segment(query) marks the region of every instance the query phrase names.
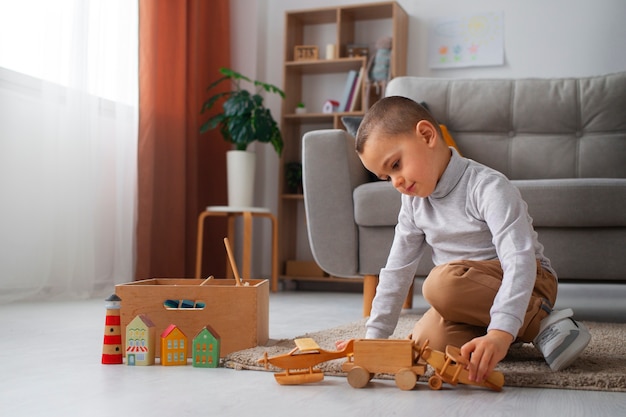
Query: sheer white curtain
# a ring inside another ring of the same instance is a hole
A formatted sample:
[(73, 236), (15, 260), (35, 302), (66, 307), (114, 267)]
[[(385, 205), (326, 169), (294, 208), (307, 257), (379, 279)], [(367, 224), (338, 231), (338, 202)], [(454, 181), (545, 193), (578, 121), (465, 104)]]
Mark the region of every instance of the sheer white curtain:
[(0, 303), (28, 299), (54, 299), (83, 298), (112, 292), (114, 284), (133, 280), (136, 185), (138, 66), (138, 5), (134, 0), (0, 0)]

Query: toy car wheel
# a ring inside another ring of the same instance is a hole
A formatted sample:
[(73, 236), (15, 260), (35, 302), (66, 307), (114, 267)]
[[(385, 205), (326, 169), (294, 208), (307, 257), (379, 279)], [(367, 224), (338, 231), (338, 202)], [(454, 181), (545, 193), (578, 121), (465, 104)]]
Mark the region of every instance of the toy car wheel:
[(443, 382), (441, 378), (436, 375), (434, 375), (429, 378), (428, 383), (429, 387), (433, 390), (440, 390), (442, 387)]
[(371, 374), (364, 368), (359, 366), (354, 366), (348, 373), (347, 379), (350, 385), (354, 388), (361, 388), (365, 387), (371, 378)]
[(409, 369), (402, 369), (396, 373), (395, 378), (396, 385), (403, 390), (411, 390), (415, 387), (417, 380), (417, 376), (414, 372)]

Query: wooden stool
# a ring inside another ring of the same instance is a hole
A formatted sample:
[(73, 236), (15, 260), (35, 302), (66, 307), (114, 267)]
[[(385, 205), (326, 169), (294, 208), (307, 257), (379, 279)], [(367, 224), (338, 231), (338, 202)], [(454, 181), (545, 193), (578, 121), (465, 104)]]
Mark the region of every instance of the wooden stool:
[[(198, 220), (197, 243), (196, 269), (195, 278), (201, 278), (201, 269), (202, 265), (204, 224), (207, 217), (212, 216), (218, 216), (227, 217), (228, 221), (227, 232), (227, 236), (230, 242), (234, 242), (235, 226), (235, 217), (242, 216), (244, 221), (243, 242), (242, 279), (250, 279), (251, 261), (252, 227), (252, 217), (259, 217), (269, 218), (272, 223), (272, 265), (271, 288), (272, 292), (276, 292), (278, 288), (278, 229), (276, 217), (267, 208), (253, 207), (209, 206), (206, 210), (200, 214)], [(233, 273), (229, 263), (227, 260), (227, 278), (233, 278)]]

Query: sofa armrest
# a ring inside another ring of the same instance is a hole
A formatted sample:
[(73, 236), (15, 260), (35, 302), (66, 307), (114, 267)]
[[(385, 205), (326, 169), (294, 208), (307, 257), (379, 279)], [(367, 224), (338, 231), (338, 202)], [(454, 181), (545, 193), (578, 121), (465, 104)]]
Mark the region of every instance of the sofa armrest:
[(354, 145), (354, 138), (342, 130), (318, 130), (305, 133), (303, 139), (302, 155), (304, 202), (309, 240), (314, 259), (323, 270), (332, 275), (340, 277), (359, 277), (358, 269), (359, 261), (358, 231), (354, 218), (353, 190), (359, 185), (368, 181), (368, 175), (356, 153)]

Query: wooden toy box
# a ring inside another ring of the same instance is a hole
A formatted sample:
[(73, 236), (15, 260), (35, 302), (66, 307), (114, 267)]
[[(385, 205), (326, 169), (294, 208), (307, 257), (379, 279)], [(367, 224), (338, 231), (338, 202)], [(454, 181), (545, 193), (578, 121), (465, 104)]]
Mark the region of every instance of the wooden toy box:
[[(269, 280), (246, 280), (247, 286), (236, 286), (234, 279), (213, 279), (202, 285), (203, 279), (157, 278), (116, 285), (115, 292), (121, 299), (121, 320), (123, 344), (125, 344), (125, 329), (129, 322), (138, 314), (146, 314), (155, 323), (157, 339), (169, 324), (176, 324), (188, 338), (188, 354), (191, 358), (191, 341), (202, 328), (208, 324), (218, 333), (221, 340), (220, 357), (229, 353), (265, 344), (269, 336)], [(160, 357), (160, 343), (156, 342), (156, 357)]]

